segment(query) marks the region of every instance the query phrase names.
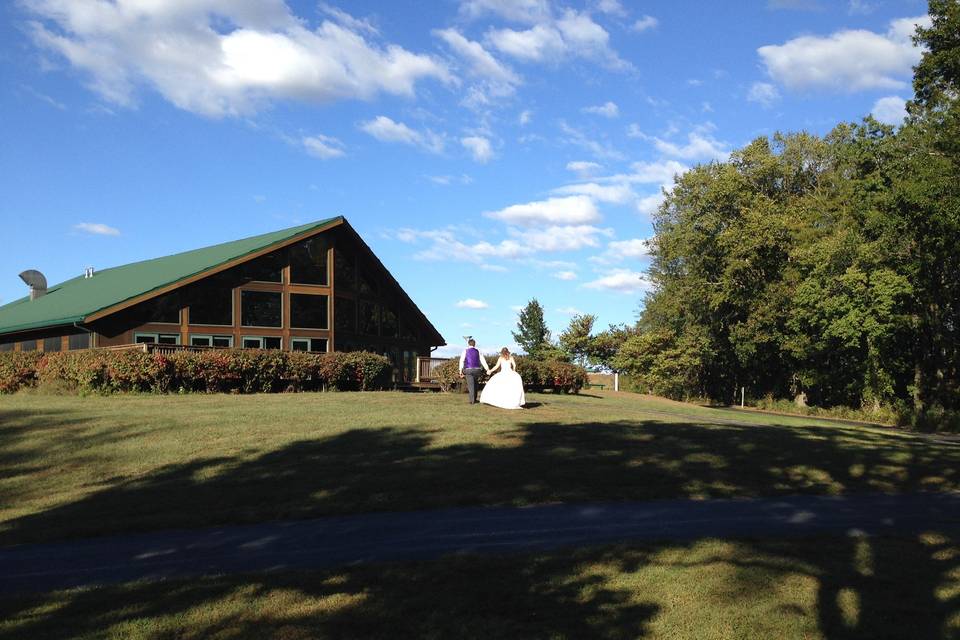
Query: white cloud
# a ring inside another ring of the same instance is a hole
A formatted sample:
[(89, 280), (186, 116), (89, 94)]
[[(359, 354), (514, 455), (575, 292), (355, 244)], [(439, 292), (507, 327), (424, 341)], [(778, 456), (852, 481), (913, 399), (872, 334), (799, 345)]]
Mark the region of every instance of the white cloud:
[(564, 281), (571, 281), (576, 280), (578, 276), (575, 271), (561, 271), (553, 274), (554, 278)]
[(461, 13), (470, 18), (476, 18), (486, 14), (493, 14), (511, 21), (531, 24), (550, 19), (551, 15), (549, 0), (463, 0), (460, 6)]
[(645, 15), (633, 23), (632, 30), (638, 32), (642, 32), (657, 27), (659, 23), (658, 19), (649, 15)]
[(619, 107), (614, 103), (609, 101), (602, 105), (591, 106), (580, 109), (585, 113), (602, 116), (608, 118), (617, 118), (619, 115)]
[(630, 64), (620, 58), (609, 45), (609, 33), (592, 19), (588, 13), (566, 8), (558, 19), (544, 17), (532, 22), (533, 26), (526, 30), (504, 29), (492, 29), (486, 33), (485, 40), (502, 53), (525, 62), (542, 62), (557, 64), (566, 59), (579, 57), (597, 62), (613, 69), (624, 70), (632, 68)]
[(586, 283), (582, 286), (589, 289), (612, 291), (627, 294), (634, 294), (646, 291), (650, 289), (650, 283), (645, 273), (622, 269), (616, 269), (608, 274), (590, 282)]
[(572, 226), (553, 226), (542, 229), (528, 230), (508, 229), (509, 233), (517, 242), (521, 252), (527, 254), (542, 252), (555, 252), (574, 251), (588, 247), (595, 247), (599, 245), (598, 235), (610, 235), (612, 231), (588, 225), (574, 225)]
[(573, 316), (582, 314), (581, 310), (571, 306), (566, 307), (561, 307), (556, 309), (557, 312), (564, 315)]
[(369, 100), (382, 93), (405, 96), (414, 96), (416, 83), (431, 78), (450, 83), (455, 80), (446, 67), (431, 56), (411, 52), (395, 44), (369, 41), (370, 29), (339, 11), (312, 31), (282, 0), (254, 1), (198, 0), (191, 2), (104, 2), (97, 0), (23, 0), (27, 9), (39, 19), (29, 25), (35, 43), (64, 57), (75, 68), (88, 75), (90, 87), (109, 102), (128, 107), (135, 106), (137, 87), (149, 86), (178, 108), (212, 117), (247, 115), (277, 100), (327, 102), (345, 99)]
[(669, 185), (673, 183), (675, 176), (682, 174), (689, 170), (689, 167), (675, 160), (664, 160), (655, 162), (636, 162), (631, 165), (632, 172), (624, 177), (631, 182), (644, 183), (659, 183), (665, 185)]
[(619, 160), (623, 159), (623, 154), (613, 148), (608, 144), (604, 144), (588, 136), (581, 131), (571, 126), (564, 121), (560, 121), (559, 126), (561, 130), (566, 136), (562, 141), (566, 143), (578, 146), (589, 151), (599, 158)]
[(396, 122), (390, 118), (382, 115), (372, 120), (360, 123), (359, 128), (381, 142), (400, 143), (419, 147), (433, 153), (441, 153), (445, 145), (443, 137), (428, 130), (424, 132), (417, 131), (402, 123)]
[(636, 195), (628, 184), (622, 183), (607, 184), (603, 185), (593, 182), (568, 185), (554, 189), (550, 192), (561, 195), (586, 195), (599, 202), (615, 204), (624, 204), (634, 200)]
[(343, 145), (338, 139), (319, 134), (315, 136), (309, 136), (303, 137), (301, 141), (308, 154), (324, 160), (343, 156), (345, 153), (343, 149)]
[(470, 151), (474, 160), (481, 163), (487, 163), (493, 156), (493, 151), (489, 140), (483, 137), (477, 136), (469, 136), (461, 139), (461, 144)]
[(909, 39), (917, 25), (930, 25), (929, 15), (921, 17), (892, 20), (885, 35), (865, 30), (842, 30), (827, 36), (803, 36), (790, 40), (783, 44), (760, 47), (758, 51), (769, 75), (777, 82), (791, 89), (800, 91), (813, 89), (852, 92), (871, 89), (905, 88), (913, 66), (920, 60), (921, 52)]
[(753, 82), (747, 95), (747, 101), (759, 103), (765, 108), (769, 108), (780, 99), (780, 94), (776, 87), (770, 83), (760, 82)]
[(662, 192), (658, 192), (639, 199), (636, 205), (638, 212), (647, 217), (652, 216), (659, 208), (666, 198)]
[(650, 248), (648, 239), (635, 238), (633, 239), (618, 241), (612, 241), (608, 243), (606, 251), (598, 256), (591, 257), (589, 261), (603, 265), (617, 265), (621, 264), (626, 260), (642, 260), (649, 256)]
[(529, 110), (523, 110), (519, 116), (518, 121), (521, 126), (524, 126), (528, 124), (532, 121), (533, 112)]
[(557, 225), (586, 224), (600, 220), (600, 215), (592, 199), (583, 195), (552, 198), (541, 201), (512, 205), (498, 211), (484, 212), (485, 216), (512, 224), (523, 225), (531, 225), (550, 224)]
[(586, 176), (594, 174), (603, 167), (599, 164), (594, 162), (584, 161), (572, 161), (567, 163), (566, 168), (567, 170), (578, 174), (582, 176)]
[(729, 155), (728, 145), (712, 136), (713, 125), (705, 125), (696, 128), (688, 134), (687, 144), (681, 145), (658, 138), (653, 138), (654, 146), (663, 154), (688, 160), (725, 160)]
[(461, 174), (460, 176), (444, 175), (426, 175), (425, 177), (432, 182), (439, 185), (447, 186), (456, 183), (465, 185), (473, 183), (473, 179), (468, 174)]
[(470, 298), (458, 301), (455, 306), (458, 308), (473, 309), (485, 309), (489, 308), (489, 304), (483, 301)]
[(493, 99), (507, 97), (514, 94), (516, 86), (522, 83), (521, 79), (512, 69), (496, 60), (479, 42), (469, 40), (456, 30), (450, 28), (442, 30), (434, 30), (434, 34), (439, 37), (459, 56), (467, 63), (469, 76), (476, 80), (476, 85), (468, 89), (467, 106), (479, 106), (489, 104)]
[(886, 124), (897, 126), (901, 124), (907, 115), (905, 100), (897, 96), (888, 96), (878, 99), (874, 104), (871, 112), (874, 118), (879, 121)]
[(623, 17), (627, 16), (627, 12), (622, 5), (619, 0), (597, 0), (595, 3), (596, 10), (601, 13)]
[(120, 230), (102, 223), (96, 223), (82, 222), (74, 225), (74, 229), (93, 235), (120, 236)]

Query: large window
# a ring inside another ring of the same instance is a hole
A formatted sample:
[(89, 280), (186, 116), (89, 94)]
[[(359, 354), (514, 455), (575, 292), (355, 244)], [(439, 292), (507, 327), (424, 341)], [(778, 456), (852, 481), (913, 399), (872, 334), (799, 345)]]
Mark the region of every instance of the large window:
[(328, 339), (324, 338), (291, 338), (290, 343), (292, 351), (328, 352)]
[(382, 313), (382, 317), (381, 332), (383, 336), (390, 337), (397, 337), (399, 332), (398, 321), (396, 312), (389, 308), (384, 307)]
[(329, 329), (328, 308), (328, 295), (291, 294), (291, 327), (300, 328)]
[(209, 325), (232, 326), (234, 322), (233, 317), (233, 293), (232, 289), (224, 285), (217, 286), (213, 285), (199, 286), (192, 290), (189, 301), (189, 324), (194, 325)]
[(243, 336), (241, 342), (243, 349), (273, 349), (278, 350), (282, 348), (282, 339), (279, 337), (265, 336)]
[(87, 333), (81, 333), (79, 334), (74, 334), (69, 336), (68, 349), (71, 350), (77, 350), (91, 348), (91, 334)]
[(144, 322), (153, 323), (159, 323), (180, 324), (180, 303), (179, 296), (175, 293), (171, 293), (140, 304), (143, 313), (142, 318)]
[(195, 346), (223, 348), (230, 348), (233, 344), (233, 337), (228, 335), (190, 335), (190, 345)]
[(357, 329), (357, 309), (355, 301), (349, 298), (337, 297), (335, 304), (335, 327), (337, 330), (355, 333)]
[(290, 247), (290, 264), (291, 282), (300, 284), (328, 285), (328, 253), (329, 249), (326, 239), (320, 235)]
[(355, 288), (356, 272), (353, 262), (353, 257), (338, 246), (335, 250), (334, 256), (335, 276), (335, 288), (345, 291), (353, 291)]
[(135, 333), (135, 343), (140, 344), (144, 343), (151, 344), (161, 344), (176, 345), (180, 344), (180, 334), (148, 333)]
[(371, 278), (369, 274), (361, 271), (359, 277), (359, 282), (358, 289), (360, 293), (367, 295), (375, 295), (377, 291), (376, 282)]
[(241, 293), (241, 320), (242, 326), (255, 327), (280, 327), (282, 323), (282, 294), (278, 292), (271, 292), (244, 290)]
[(379, 305), (371, 302), (361, 301), (359, 305), (359, 327), (360, 333), (368, 335), (378, 335), (379, 331)]
[(236, 273), (245, 280), (259, 281), (277, 283), (282, 282), (282, 270), (285, 265), (282, 253), (278, 252), (274, 252), (261, 257), (244, 264), (236, 267)]
[(49, 337), (44, 339), (44, 352), (57, 352), (61, 351), (61, 337), (57, 336), (58, 337)]

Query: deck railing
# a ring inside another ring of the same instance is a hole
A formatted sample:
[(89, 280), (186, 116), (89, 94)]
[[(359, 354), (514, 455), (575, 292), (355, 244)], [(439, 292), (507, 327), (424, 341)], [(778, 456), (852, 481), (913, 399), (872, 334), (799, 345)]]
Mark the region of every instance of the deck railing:
[(436, 382), (436, 377), (435, 372), (438, 367), (448, 360), (446, 358), (424, 357), (417, 357), (416, 377), (415, 382), (421, 383)]

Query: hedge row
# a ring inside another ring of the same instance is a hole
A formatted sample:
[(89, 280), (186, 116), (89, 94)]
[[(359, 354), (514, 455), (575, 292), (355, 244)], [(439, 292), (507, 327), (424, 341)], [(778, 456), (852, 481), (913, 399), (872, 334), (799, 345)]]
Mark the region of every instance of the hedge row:
[(382, 389), (389, 386), (392, 366), (387, 357), (367, 352), (337, 352), (322, 354), (295, 352), (248, 350), (206, 350), (198, 352), (182, 351), (167, 355), (137, 351), (92, 350), (44, 354), (34, 352), (0, 353), (0, 393), (10, 393), (39, 384), (90, 392), (223, 392), (248, 393), (332, 389), (339, 390), (365, 390)]
[[(588, 378), (587, 371), (582, 367), (569, 363), (551, 360), (537, 360), (529, 357), (515, 356), (517, 372), (522, 378), (526, 390), (552, 390), (570, 393), (577, 393), (587, 384)], [(459, 384), (459, 358), (454, 358), (442, 364), (435, 370), (435, 375), (443, 390), (451, 390)], [(496, 364), (497, 356), (485, 356), (491, 368)]]

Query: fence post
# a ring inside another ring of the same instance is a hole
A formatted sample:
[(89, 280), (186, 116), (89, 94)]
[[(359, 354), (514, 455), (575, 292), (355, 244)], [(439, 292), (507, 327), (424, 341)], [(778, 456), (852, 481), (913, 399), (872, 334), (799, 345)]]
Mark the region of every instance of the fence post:
[(745, 387), (741, 387), (741, 408), (745, 408)]
[(619, 391), (619, 374), (618, 372), (614, 372), (614, 391)]

